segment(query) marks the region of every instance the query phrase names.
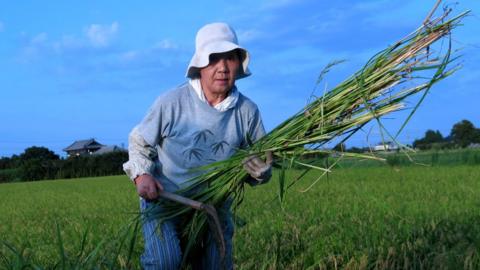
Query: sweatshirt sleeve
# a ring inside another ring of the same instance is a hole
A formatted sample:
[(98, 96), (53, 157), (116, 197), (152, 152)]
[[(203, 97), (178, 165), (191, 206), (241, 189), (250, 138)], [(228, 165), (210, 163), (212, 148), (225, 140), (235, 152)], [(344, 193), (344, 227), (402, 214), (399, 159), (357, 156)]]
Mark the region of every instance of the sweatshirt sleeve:
[(153, 146), (157, 145), (162, 136), (161, 133), (165, 131), (163, 129), (164, 123), (164, 114), (163, 116), (164, 104), (163, 100), (160, 96), (153, 104), (150, 108), (146, 115), (136, 128), (136, 133), (140, 134), (144, 140), (146, 142), (150, 145)]
[[(249, 122), (248, 136), (251, 138), (252, 142), (256, 142), (266, 134), (265, 128), (264, 128), (260, 112), (256, 106), (252, 117)], [(259, 184), (264, 184), (268, 182), (269, 182), (270, 178), (266, 179), (263, 181), (259, 181), (250, 176), (249, 175), (245, 181), (251, 186), (255, 186)]]
[(248, 136), (250, 137), (253, 142), (256, 142), (266, 134), (262, 119), (260, 113), (260, 112), (256, 106), (252, 117), (249, 122)]
[(153, 175), (155, 168), (155, 164), (154, 160), (157, 156), (157, 152), (155, 148), (148, 143), (141, 134), (138, 127), (138, 126), (133, 129), (129, 135), (129, 143), (128, 147), (129, 159), (126, 163), (123, 164), (123, 169), (128, 176), (132, 181), (139, 175), (146, 174)]

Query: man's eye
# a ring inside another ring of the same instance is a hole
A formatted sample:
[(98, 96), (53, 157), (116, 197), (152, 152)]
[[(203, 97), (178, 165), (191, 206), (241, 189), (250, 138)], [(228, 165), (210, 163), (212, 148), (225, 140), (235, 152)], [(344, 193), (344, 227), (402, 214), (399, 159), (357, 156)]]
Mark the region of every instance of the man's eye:
[(234, 61), (236, 59), (236, 55), (234, 54), (223, 54), (221, 55), (214, 54), (210, 55), (210, 63), (215, 63), (222, 59), (229, 61)]

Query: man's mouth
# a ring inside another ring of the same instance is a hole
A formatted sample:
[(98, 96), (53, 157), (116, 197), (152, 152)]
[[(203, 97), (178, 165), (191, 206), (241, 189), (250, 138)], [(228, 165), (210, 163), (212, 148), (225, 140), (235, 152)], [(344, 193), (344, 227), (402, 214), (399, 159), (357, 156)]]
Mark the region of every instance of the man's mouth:
[(220, 79), (216, 79), (214, 80), (220, 83), (224, 83), (228, 82), (228, 79), (226, 78), (218, 78)]

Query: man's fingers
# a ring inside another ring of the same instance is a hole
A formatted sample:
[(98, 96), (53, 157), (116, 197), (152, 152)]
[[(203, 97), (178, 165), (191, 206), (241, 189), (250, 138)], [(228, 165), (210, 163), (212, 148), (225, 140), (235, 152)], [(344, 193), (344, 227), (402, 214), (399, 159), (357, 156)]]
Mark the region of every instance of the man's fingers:
[(251, 162), (245, 162), (243, 166), (244, 168), (247, 172), (249, 174), (253, 177), (258, 177), (258, 175), (257, 168), (253, 166)]
[(150, 189), (148, 186), (144, 186), (139, 192), (139, 195), (143, 198), (148, 200), (152, 200), (153, 199), (155, 194), (154, 195), (155, 190), (154, 189)]
[(271, 163), (272, 165), (273, 159), (273, 153), (271, 151), (267, 151), (266, 154), (266, 164), (270, 165)]
[(245, 159), (243, 163), (246, 164), (251, 167), (255, 169), (259, 169), (266, 166), (266, 163), (261, 159), (258, 156), (254, 155)]
[(140, 196), (145, 199), (149, 200), (153, 200), (157, 199), (160, 191), (163, 191), (163, 186), (154, 178), (148, 175), (144, 175), (140, 180), (141, 181), (137, 181), (137, 188), (139, 196)]
[(155, 187), (150, 190), (149, 191), (147, 196), (149, 200), (154, 200), (158, 197), (158, 193), (156, 187)]
[(163, 186), (159, 183), (161, 182), (155, 181), (155, 184), (158, 192), (159, 190), (160, 192), (164, 190)]
[(249, 156), (245, 158), (242, 160), (242, 164), (246, 165), (245, 164), (250, 162), (250, 161), (256, 157), (255, 155), (251, 155), (253, 156)]
[(265, 161), (257, 156), (258, 155), (252, 155), (244, 159), (242, 163), (243, 163), (243, 167), (248, 174), (254, 178), (258, 180), (262, 180), (269, 179), (271, 176), (271, 165), (273, 161), (273, 157), (272, 152), (266, 152), (265, 155), (266, 156), (266, 160)]

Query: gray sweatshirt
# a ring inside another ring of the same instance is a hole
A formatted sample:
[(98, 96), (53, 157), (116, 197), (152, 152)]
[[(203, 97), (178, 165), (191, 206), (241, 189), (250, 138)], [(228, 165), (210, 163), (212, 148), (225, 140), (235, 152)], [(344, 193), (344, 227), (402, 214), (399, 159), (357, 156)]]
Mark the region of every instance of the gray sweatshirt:
[(132, 180), (142, 174), (150, 174), (160, 181), (167, 191), (175, 191), (188, 185), (186, 181), (202, 173), (193, 169), (217, 161), (226, 159), (233, 155), (238, 148), (243, 148), (247, 146), (247, 137), (254, 141), (263, 136), (265, 132), (258, 108), (251, 100), (241, 94), (233, 107), (223, 112), (217, 110), (200, 99), (190, 84), (186, 83), (160, 96), (154, 103), (141, 123), (132, 130), (129, 137), (129, 161), (124, 164), (124, 170)]

